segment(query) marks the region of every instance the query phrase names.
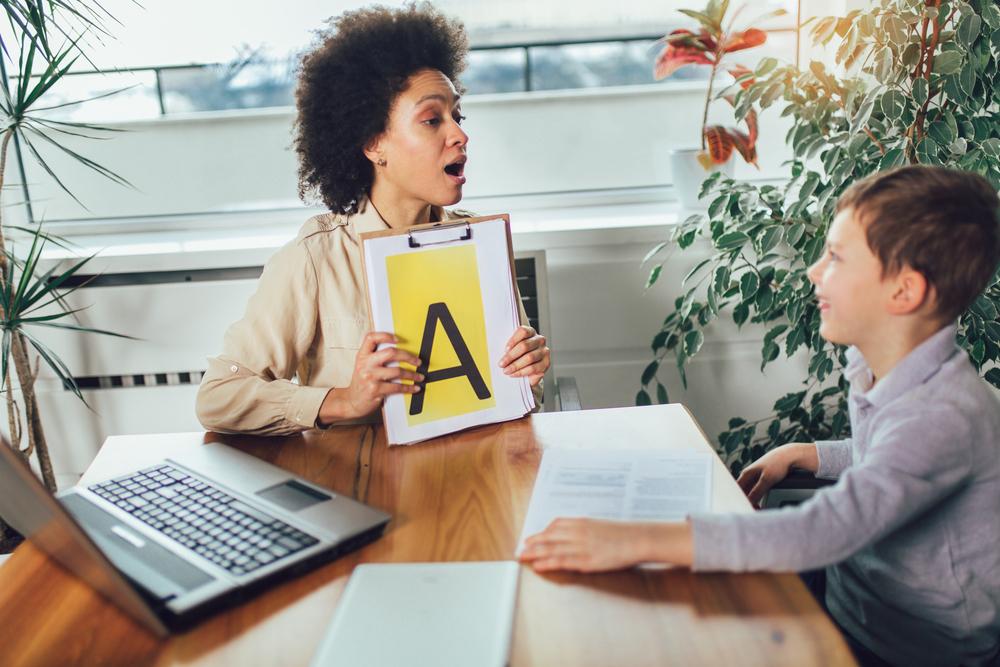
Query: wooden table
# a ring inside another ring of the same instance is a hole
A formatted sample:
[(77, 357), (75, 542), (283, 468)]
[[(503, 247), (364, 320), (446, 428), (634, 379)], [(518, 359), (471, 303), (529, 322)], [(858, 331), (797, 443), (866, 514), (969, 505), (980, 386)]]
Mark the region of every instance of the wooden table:
[[(18, 548), (0, 572), (0, 663), (39, 665), (308, 665), (354, 566), (362, 562), (502, 560), (512, 559), (543, 448), (598, 448), (602, 447), (704, 449), (710, 446), (690, 414), (679, 405), (541, 414), (506, 424), (483, 427), (415, 446), (387, 448), (381, 427), (355, 426), (285, 438), (232, 437), (201, 433), (111, 437), (82, 480), (83, 484), (126, 472), (178, 450), (221, 440), (320, 484), (390, 512), (395, 516), (384, 537), (362, 550), (313, 571), (169, 639), (159, 641), (27, 543)], [(745, 665), (853, 665), (847, 646), (795, 575), (695, 574), (681, 570), (638, 570), (596, 575), (563, 574), (542, 576), (522, 567), (512, 647), (512, 666)], [(713, 505), (719, 511), (750, 511), (749, 505), (719, 460), (713, 479)]]

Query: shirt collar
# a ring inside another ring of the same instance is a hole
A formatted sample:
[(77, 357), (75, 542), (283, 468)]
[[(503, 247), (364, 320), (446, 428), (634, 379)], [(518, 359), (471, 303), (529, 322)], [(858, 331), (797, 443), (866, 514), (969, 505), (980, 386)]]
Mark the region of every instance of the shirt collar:
[(845, 374), (860, 400), (877, 406), (884, 405), (901, 396), (915, 386), (921, 384), (938, 371), (941, 365), (959, 351), (956, 341), (957, 325), (952, 324), (943, 328), (916, 347), (908, 354), (883, 378), (873, 387), (873, 376), (870, 368), (857, 348), (850, 348), (847, 353), (848, 363)]
[[(359, 239), (362, 233), (386, 230), (390, 228), (367, 197), (363, 197), (358, 204), (358, 212), (351, 216), (350, 222), (355, 238)], [(445, 209), (436, 206), (431, 210), (431, 221), (437, 221), (453, 217)]]

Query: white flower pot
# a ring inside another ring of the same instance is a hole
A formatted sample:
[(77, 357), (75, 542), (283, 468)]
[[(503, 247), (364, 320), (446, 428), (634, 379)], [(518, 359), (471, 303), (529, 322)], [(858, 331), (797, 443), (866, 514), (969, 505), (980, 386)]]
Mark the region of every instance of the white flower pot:
[(697, 158), (702, 149), (676, 149), (670, 151), (670, 159), (674, 191), (678, 200), (683, 208), (703, 210), (708, 208), (712, 198), (699, 200), (698, 196), (703, 182), (706, 178), (717, 171), (721, 171), (728, 177), (732, 178), (734, 169), (734, 162), (732, 158), (722, 165), (715, 165), (707, 171)]

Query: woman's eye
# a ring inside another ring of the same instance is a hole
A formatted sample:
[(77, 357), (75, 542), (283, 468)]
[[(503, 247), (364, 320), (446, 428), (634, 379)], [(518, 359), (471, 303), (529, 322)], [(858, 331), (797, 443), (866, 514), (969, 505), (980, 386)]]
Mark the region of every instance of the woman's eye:
[(426, 125), (433, 126), (437, 125), (441, 123), (441, 118), (437, 116), (424, 120), (423, 123)]
[(464, 120), (466, 120), (466, 116), (465, 116), (461, 114), (457, 114), (453, 116), (454, 119), (457, 124), (461, 125)]

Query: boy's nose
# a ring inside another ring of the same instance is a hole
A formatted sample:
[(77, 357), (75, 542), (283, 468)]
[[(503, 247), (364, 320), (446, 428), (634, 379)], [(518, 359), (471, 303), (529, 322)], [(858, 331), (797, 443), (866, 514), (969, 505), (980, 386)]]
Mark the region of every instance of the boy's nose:
[(807, 268), (807, 278), (813, 285), (817, 285), (818, 283), (819, 268), (822, 262), (822, 259)]

